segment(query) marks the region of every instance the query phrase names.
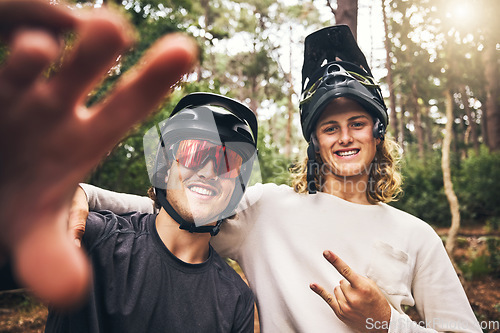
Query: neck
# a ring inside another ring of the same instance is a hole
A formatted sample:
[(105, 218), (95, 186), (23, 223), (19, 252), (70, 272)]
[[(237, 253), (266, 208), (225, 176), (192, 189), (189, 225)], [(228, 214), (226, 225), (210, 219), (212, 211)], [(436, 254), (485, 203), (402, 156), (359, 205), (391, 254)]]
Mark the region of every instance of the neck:
[(364, 174), (353, 176), (341, 176), (330, 174), (326, 178), (321, 187), (321, 191), (338, 197), (350, 202), (359, 204), (370, 205), (370, 203), (367, 198), (366, 190), (370, 185), (368, 181), (368, 175)]
[(156, 228), (159, 235), (164, 244), (174, 256), (187, 263), (196, 264), (204, 262), (208, 259), (209, 251), (209, 243), (211, 236), (209, 233), (191, 233), (185, 230), (179, 229), (179, 224), (168, 215), (168, 213), (162, 208), (156, 219)]

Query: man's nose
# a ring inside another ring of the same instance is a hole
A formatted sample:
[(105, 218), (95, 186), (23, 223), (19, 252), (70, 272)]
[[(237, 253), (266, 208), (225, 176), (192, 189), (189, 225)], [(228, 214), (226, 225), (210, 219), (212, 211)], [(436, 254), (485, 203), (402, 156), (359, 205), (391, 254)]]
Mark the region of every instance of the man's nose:
[(217, 176), (216, 167), (215, 163), (212, 158), (208, 158), (206, 163), (197, 171), (197, 175), (203, 178), (208, 179), (215, 179)]
[(340, 132), (339, 143), (342, 144), (347, 144), (353, 141), (352, 136), (352, 135), (349, 129), (347, 128), (342, 128)]

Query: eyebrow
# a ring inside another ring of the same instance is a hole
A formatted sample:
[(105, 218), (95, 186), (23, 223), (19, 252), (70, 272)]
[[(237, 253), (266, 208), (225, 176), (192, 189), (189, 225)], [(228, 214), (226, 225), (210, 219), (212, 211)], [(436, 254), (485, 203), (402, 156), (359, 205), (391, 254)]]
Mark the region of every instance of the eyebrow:
[[(326, 121), (320, 124), (319, 127), (322, 127), (326, 125), (334, 124), (338, 124), (338, 122), (334, 120), (329, 120), (331, 121)], [(361, 118), (365, 118), (367, 119), (369, 118), (365, 115), (361, 115), (357, 116), (354, 116), (348, 119), (348, 121), (353, 121)]]

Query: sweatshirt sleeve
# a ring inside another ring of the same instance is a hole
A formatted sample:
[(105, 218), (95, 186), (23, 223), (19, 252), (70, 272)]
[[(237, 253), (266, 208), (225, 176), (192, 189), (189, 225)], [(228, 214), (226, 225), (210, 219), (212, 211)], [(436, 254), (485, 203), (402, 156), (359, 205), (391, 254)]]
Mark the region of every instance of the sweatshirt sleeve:
[(412, 291), (417, 309), (422, 320), (421, 322), (413, 322), (405, 313), (400, 313), (394, 309), (391, 310), (391, 320), (388, 333), (447, 332), (482, 332), (478, 322), (472, 310), (464, 290), (439, 236), (429, 227), (427, 231), (423, 236), (427, 241), (417, 259), (412, 286)]
[(113, 212), (116, 214), (124, 214), (133, 211), (137, 211), (143, 213), (155, 213), (153, 201), (148, 197), (116, 192), (107, 190), (88, 184), (81, 183), (80, 186), (85, 192), (89, 206), (89, 210), (94, 211), (108, 210)]

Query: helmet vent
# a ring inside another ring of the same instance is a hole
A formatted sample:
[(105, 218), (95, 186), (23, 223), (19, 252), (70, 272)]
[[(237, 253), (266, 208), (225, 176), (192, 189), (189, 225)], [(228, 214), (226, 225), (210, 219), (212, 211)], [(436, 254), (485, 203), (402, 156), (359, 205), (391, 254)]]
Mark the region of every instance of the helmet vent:
[(250, 139), (251, 141), (252, 139), (253, 138), (249, 137), (249, 134), (248, 129), (245, 128), (240, 126), (236, 126), (236, 132), (237, 132), (245, 137)]
[(302, 91), (306, 90), (309, 83), (309, 78), (306, 78), (304, 82), (302, 90), (304, 90)]
[(336, 76), (329, 78), (325, 81), (325, 85), (330, 86), (334, 86), (346, 83), (347, 82), (347, 78), (342, 76)]
[(335, 64), (331, 65), (330, 65), (327, 70), (329, 74), (336, 72), (338, 72), (342, 71), (341, 67), (339, 65)]
[(192, 120), (196, 118), (196, 114), (193, 113), (186, 109), (182, 112), (179, 112), (179, 113), (175, 115), (175, 119), (180, 120)]

